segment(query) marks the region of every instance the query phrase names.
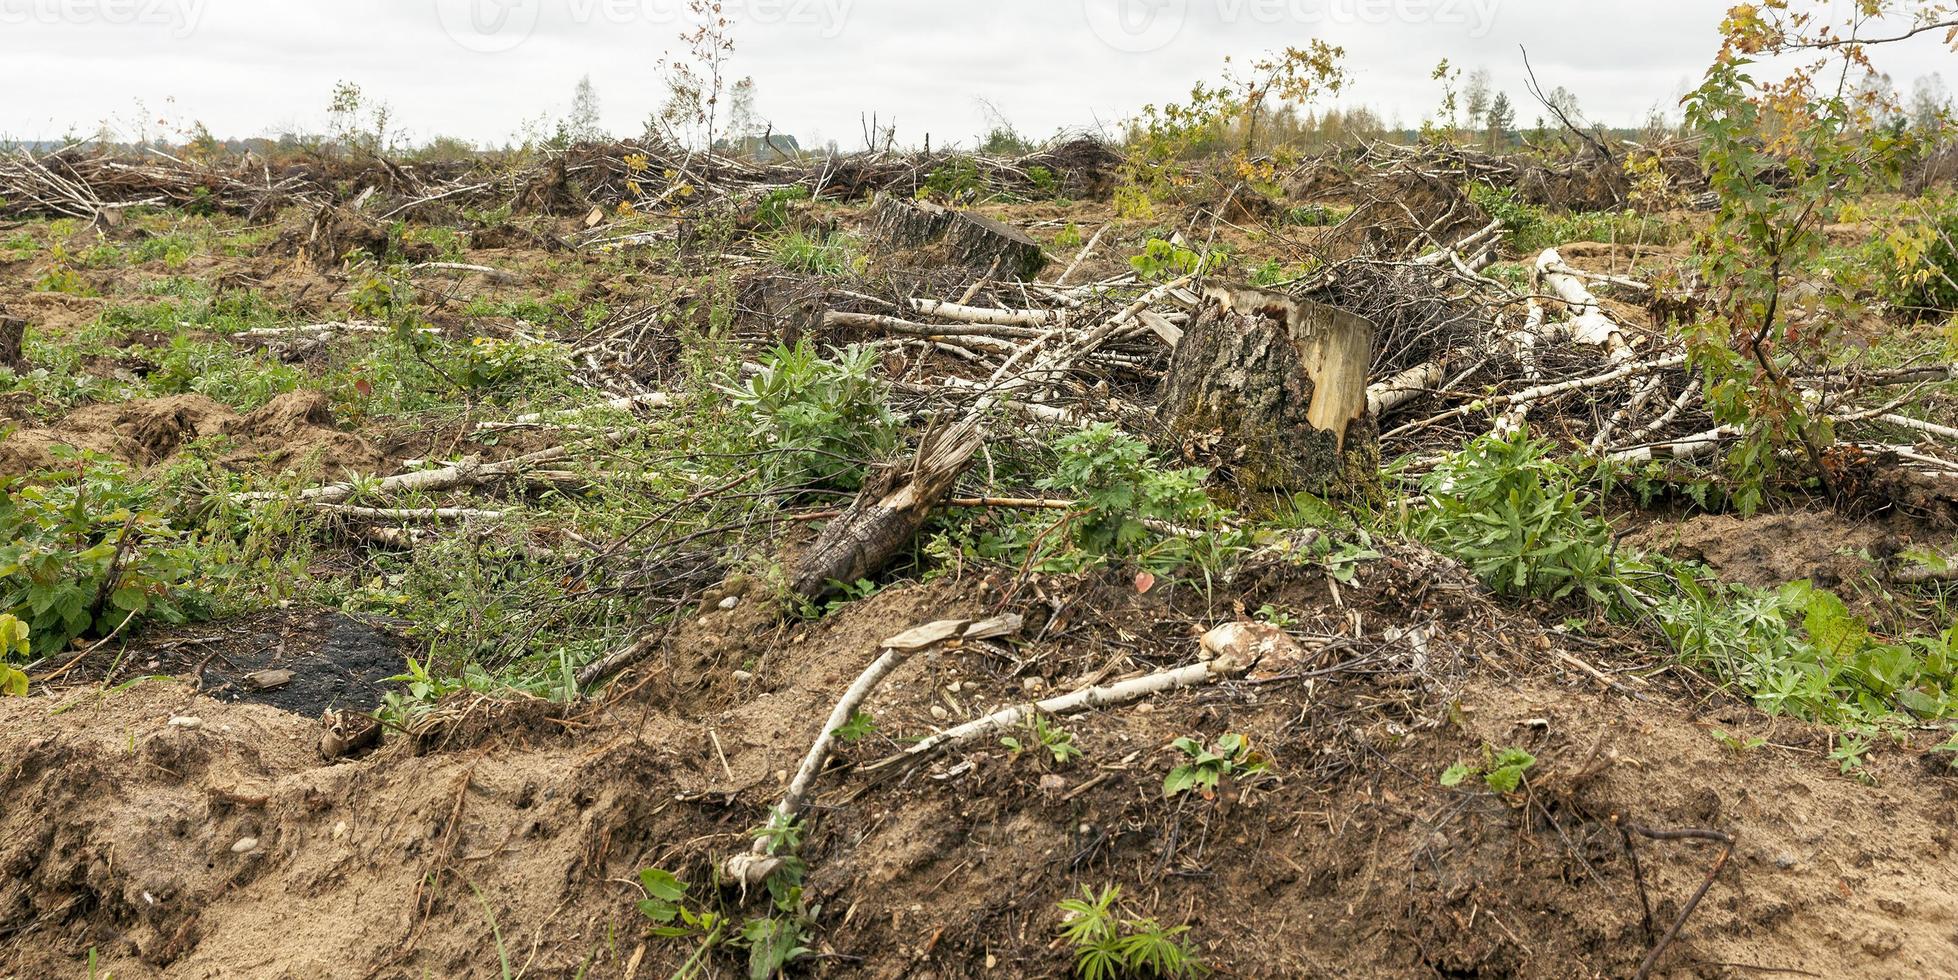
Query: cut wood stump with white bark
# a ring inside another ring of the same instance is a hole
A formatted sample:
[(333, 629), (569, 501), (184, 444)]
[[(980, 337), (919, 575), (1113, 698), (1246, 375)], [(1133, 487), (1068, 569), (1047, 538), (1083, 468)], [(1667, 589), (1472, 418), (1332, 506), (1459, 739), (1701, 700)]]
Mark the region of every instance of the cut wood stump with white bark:
[(1220, 472), (1248, 497), (1274, 493), (1303, 492), (1344, 499), (1371, 497), (1378, 492), (1380, 453), (1376, 420), (1369, 406), (1367, 379), (1376, 330), (1370, 320), (1336, 308), (1261, 289), (1213, 286), (1205, 291), (1204, 306), (1176, 346), (1164, 384), (1159, 416), (1189, 455), (1216, 463)]
[(1005, 280), (1031, 281), (1048, 262), (1041, 246), (1019, 230), (982, 215), (947, 208), (927, 202), (911, 201), (886, 195), (879, 197), (871, 212), (874, 240), (885, 249), (902, 250), (942, 247), (948, 261)]

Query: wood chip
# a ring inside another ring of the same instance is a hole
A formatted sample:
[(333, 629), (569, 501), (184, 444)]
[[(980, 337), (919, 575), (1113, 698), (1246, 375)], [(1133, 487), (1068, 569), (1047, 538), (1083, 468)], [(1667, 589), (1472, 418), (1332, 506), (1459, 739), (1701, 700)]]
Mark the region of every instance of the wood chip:
[(1019, 633), (1024, 624), (1023, 617), (1018, 614), (1007, 614), (973, 623), (964, 630), (963, 638), (967, 640), (978, 640), (991, 639), (1015, 635)]
[(296, 675), (293, 671), (284, 669), (274, 669), (254, 672), (245, 676), (244, 681), (253, 689), (259, 691), (275, 690), (290, 684)]
[(970, 620), (944, 620), (914, 628), (884, 641), (882, 647), (889, 650), (910, 651), (921, 650), (961, 635), (970, 624)]

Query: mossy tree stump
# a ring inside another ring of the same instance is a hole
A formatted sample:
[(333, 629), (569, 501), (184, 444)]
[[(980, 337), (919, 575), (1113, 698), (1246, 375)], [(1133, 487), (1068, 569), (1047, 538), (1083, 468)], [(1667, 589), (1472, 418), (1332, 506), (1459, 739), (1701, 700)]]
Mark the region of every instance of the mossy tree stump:
[(1206, 290), (1205, 304), (1177, 344), (1165, 379), (1159, 417), (1188, 452), (1208, 458), (1250, 503), (1252, 499), (1278, 494), (1305, 492), (1333, 499), (1363, 499), (1378, 495), (1380, 455), (1376, 422), (1368, 408), (1367, 375), (1374, 346), (1374, 324), (1352, 313), (1265, 290), (1215, 287)]

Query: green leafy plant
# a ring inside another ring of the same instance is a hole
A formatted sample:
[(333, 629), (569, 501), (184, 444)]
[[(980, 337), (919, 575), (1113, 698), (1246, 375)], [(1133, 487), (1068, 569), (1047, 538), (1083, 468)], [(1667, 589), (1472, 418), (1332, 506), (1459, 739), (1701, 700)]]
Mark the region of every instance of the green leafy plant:
[(25, 673), (12, 665), (11, 661), (17, 659), (22, 662), (29, 660), (31, 655), (30, 629), (27, 624), (9, 614), (0, 614), (0, 697), (25, 696), (29, 689), (29, 678)]
[(1191, 541), (1173, 534), (1151, 547), (1156, 534), (1149, 526), (1153, 521), (1199, 529), (1215, 523), (1222, 514), (1201, 489), (1209, 474), (1201, 468), (1169, 469), (1158, 464), (1148, 446), (1107, 423), (1096, 423), (1059, 439), (1055, 445), (1061, 459), (1053, 475), (1040, 483), (1043, 488), (1076, 494), (1081, 506), (1067, 519), (1074, 545), (1090, 554), (1115, 557), (1148, 556), (1176, 562), (1188, 555)]
[(706, 957), (727, 940), (728, 918), (717, 912), (692, 908), (684, 902), (690, 885), (671, 873), (660, 869), (645, 869), (640, 872), (640, 884), (647, 897), (637, 902), (635, 907), (653, 924), (648, 932), (655, 937), (687, 940), (695, 944), (695, 950), (673, 975), (676, 980), (687, 980), (700, 975), (706, 969)]
[(1747, 754), (1757, 750), (1767, 744), (1767, 740), (1762, 737), (1749, 737), (1727, 732), (1717, 728), (1710, 731), (1711, 736), (1727, 748), (1737, 754)]
[(795, 204), (809, 200), (811, 196), (809, 188), (802, 185), (774, 188), (764, 195), (757, 206), (757, 218), (764, 227), (780, 230), (789, 226)]
[(180, 623), (207, 610), (207, 597), (200, 587), (196, 552), (156, 509), (156, 487), (138, 479), (119, 463), (84, 455), (73, 470), (45, 472), (29, 479), (0, 479), (0, 590), (0, 608), (29, 624), (34, 649), (57, 652), (79, 636), (105, 636), (126, 623), (146, 618)]
[(1870, 737), (1866, 732), (1846, 731), (1835, 734), (1833, 747), (1828, 759), (1838, 764), (1840, 773), (1874, 786), (1875, 777), (1867, 768), (1866, 757), (1872, 746)]
[(760, 464), (763, 476), (776, 486), (815, 486), (849, 490), (860, 486), (865, 459), (876, 459), (894, 451), (897, 444), (897, 427), (888, 407), (888, 386), (877, 377), (878, 363), (874, 349), (854, 346), (833, 352), (832, 359), (823, 359), (805, 339), (792, 348), (779, 347), (762, 358), (762, 370), (743, 388), (732, 391), (735, 406), (746, 416), (754, 440), (769, 451)]
[(459, 366), (454, 378), (467, 390), (488, 392), (524, 389), (537, 385), (554, 383), (563, 377), (569, 366), (569, 353), (563, 345), (548, 341), (514, 338), (475, 337), (460, 351)]
[[(1857, 97), (1841, 80), (1869, 67), (1864, 43), (1838, 43), (1832, 14), (1779, 3), (1736, 7), (1721, 26), (1725, 44), (1701, 84), (1684, 101), (1687, 122), (1699, 140), (1702, 166), (1720, 205), (1697, 243), (1698, 272), (1714, 301), (1683, 330), (1692, 366), (1705, 377), (1705, 403), (1718, 422), (1738, 428), (1741, 439), (1728, 457), (1738, 508), (1747, 513), (1759, 507), (1787, 449), (1805, 454), (1812, 478), (1826, 478), (1822, 453), (1835, 437), (1829, 413), (1815, 409), (1792, 378), (1797, 371), (1827, 359), (1844, 323), (1857, 322), (1864, 305), (1852, 290), (1793, 290), (1796, 277), (1820, 265), (1828, 246), (1827, 225), (1840, 219), (1846, 200), (1896, 187), (1912, 142), (1906, 132), (1876, 123), (1882, 107)], [(1760, 57), (1821, 52), (1821, 63), (1795, 63), (1781, 80), (1760, 81), (1751, 72)], [(1882, 16), (1885, 0), (1856, 8), (1857, 16)]]
[(1037, 747), (1046, 751), (1055, 766), (1064, 766), (1082, 755), (1082, 751), (1074, 742), (1074, 734), (1039, 712), (1034, 712), (1025, 725), (1028, 740), (1023, 743), (1019, 738), (1012, 736), (1002, 737), (1001, 742), (1016, 757)]
[(1943, 317), (1958, 313), (1958, 196), (1929, 196), (1917, 203), (1922, 213), (1874, 237), (1867, 250), (1878, 272), (1878, 288), (1883, 299), (1891, 305), (1922, 317)]
[(877, 732), (877, 725), (873, 716), (866, 712), (858, 711), (853, 713), (847, 722), (833, 731), (831, 735), (846, 743), (856, 743)]
[(1894, 642), (1876, 636), (1866, 621), (1853, 615), (1840, 597), (1801, 581), (1771, 592), (1704, 580), (1684, 569), (1672, 568), (1661, 573), (1667, 589), (1653, 598), (1650, 610), (1684, 661), (1734, 684), (1764, 710), (1836, 724), (1871, 724), (1899, 714), (1914, 719), (1940, 719), (1958, 714), (1958, 656), (1958, 624), (1943, 633)]
[(1954, 770), (1958, 770), (1958, 732), (1955, 732), (1950, 740), (1931, 748), (1930, 752), (1944, 754), (1948, 757), (1946, 761), (1947, 767)]
[(1515, 792), (1522, 784), (1526, 774), (1538, 761), (1532, 754), (1520, 748), (1512, 747), (1497, 750), (1490, 746), (1484, 745), (1484, 760), (1480, 764), (1456, 763), (1445, 770), (1440, 777), (1440, 784), (1447, 787), (1458, 786), (1471, 776), (1480, 774), (1486, 786), (1497, 793), (1506, 794)]
[(779, 861), (765, 883), (771, 899), (769, 913), (738, 921), (726, 912), (693, 907), (686, 900), (690, 885), (668, 871), (647, 868), (640, 873), (640, 883), (646, 897), (637, 902), (637, 908), (652, 924), (650, 934), (657, 937), (684, 940), (694, 944), (694, 950), (673, 977), (690, 978), (701, 976), (708, 968), (708, 956), (721, 947), (746, 948), (749, 980), (769, 980), (780, 975), (789, 964), (811, 952), (807, 943), (821, 909), (808, 907), (803, 900), (802, 881), (806, 866), (794, 855), (802, 841), (802, 825), (772, 813), (770, 823), (751, 832), (764, 843), (765, 853)]
[(1229, 59), (1218, 82), (1196, 82), (1184, 102), (1146, 105), (1129, 127), (1126, 154), (1114, 200), (1119, 214), (1132, 219), (1153, 215), (1155, 203), (1175, 200), (1201, 185), (1202, 176), (1185, 167), (1183, 161), (1228, 150), (1222, 166), (1231, 179), (1266, 184), (1296, 155), (1281, 142), (1275, 121), (1304, 108), (1323, 94), (1337, 93), (1347, 80), (1342, 64), (1345, 50), (1314, 39), (1302, 48), (1295, 47), (1234, 63)]
[(1097, 891), (1083, 884), (1080, 898), (1062, 899), (1057, 905), (1062, 914), (1059, 933), (1075, 954), (1075, 975), (1082, 980), (1115, 980), (1132, 977), (1147, 977), (1174, 980), (1199, 976), (1209, 971), (1181, 939), (1190, 930), (1187, 925), (1165, 928), (1153, 919), (1136, 919), (1119, 916), (1115, 907), (1121, 888), (1114, 884)]
[(1285, 212), (1283, 224), (1296, 227), (1330, 227), (1336, 225), (1351, 213), (1351, 208), (1336, 208), (1318, 204), (1307, 204), (1294, 207)]
[(970, 203), (978, 199), (985, 191), (985, 184), (976, 161), (961, 155), (933, 169), (915, 195), (919, 200), (933, 200), (956, 204)]
[(1501, 594), (1559, 598), (1579, 593), (1600, 602), (1611, 602), (1612, 554), (1610, 526), (1590, 513), (1594, 497), (1581, 489), (1575, 472), (1550, 456), (1551, 446), (1520, 431), (1507, 435), (1485, 434), (1445, 461), (1420, 482), (1428, 504), (1407, 511), (1408, 532), (1470, 565), (1478, 576)]
[(1164, 783), (1164, 797), (1169, 798), (1194, 792), (1207, 800), (1214, 799), (1216, 788), (1224, 778), (1236, 779), (1265, 772), (1270, 764), (1254, 750), (1248, 738), (1242, 734), (1228, 733), (1208, 747), (1194, 738), (1180, 737), (1172, 745), (1185, 755), (1186, 761), (1172, 769)]
[(1261, 606), (1255, 613), (1256, 619), (1281, 629), (1288, 629), (1297, 623), (1295, 617), (1272, 604), (1268, 603)]
[(99, 294), (74, 268), (75, 258), (59, 243), (50, 246), (51, 267), (34, 285), (35, 291), (60, 293), (77, 296), (94, 296)]
[(1222, 271), (1229, 263), (1228, 253), (1220, 249), (1208, 250), (1201, 253), (1165, 239), (1153, 238), (1146, 243), (1143, 253), (1130, 259), (1130, 266), (1138, 275), (1146, 279), (1162, 281), (1180, 278), (1184, 276)]

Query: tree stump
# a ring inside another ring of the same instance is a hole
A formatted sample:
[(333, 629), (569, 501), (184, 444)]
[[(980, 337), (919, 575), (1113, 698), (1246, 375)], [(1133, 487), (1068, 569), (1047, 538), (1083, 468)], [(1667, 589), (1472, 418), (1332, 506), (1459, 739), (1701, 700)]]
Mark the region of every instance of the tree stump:
[(27, 323), (24, 319), (12, 315), (6, 307), (0, 307), (0, 365), (19, 373), (24, 372), (27, 368), (23, 351), (24, 335)]
[(1377, 496), (1380, 461), (1377, 425), (1367, 406), (1367, 373), (1373, 353), (1374, 325), (1365, 318), (1329, 306), (1297, 300), (1282, 293), (1243, 287), (1207, 288), (1204, 307), (1177, 344), (1165, 379), (1159, 416), (1189, 455), (1205, 457), (1246, 496), (1303, 492), (1341, 500)]
[(927, 202), (916, 202), (882, 194), (871, 211), (872, 237), (883, 249), (898, 250), (938, 248), (944, 251), (943, 260), (1008, 280), (1032, 280), (1047, 263), (1041, 246), (1017, 229), (981, 215), (949, 209)]

